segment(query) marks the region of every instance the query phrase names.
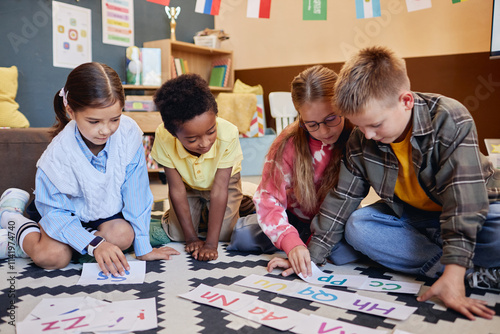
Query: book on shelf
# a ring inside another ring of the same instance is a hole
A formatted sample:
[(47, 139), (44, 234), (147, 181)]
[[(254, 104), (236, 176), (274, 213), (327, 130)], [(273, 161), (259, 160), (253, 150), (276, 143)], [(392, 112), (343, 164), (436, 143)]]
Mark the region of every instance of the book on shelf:
[(171, 74), (171, 78), (175, 78), (177, 77), (177, 73), (176, 71), (174, 58), (175, 57), (171, 56), (171, 61), (170, 68)]
[(177, 77), (178, 76), (184, 74), (189, 73), (189, 71), (187, 65), (187, 61), (182, 58), (180, 58), (174, 57), (173, 59), (175, 72)]
[(231, 59), (229, 58), (219, 58), (212, 61), (212, 68), (219, 67), (223, 67), (224, 69), (224, 74), (223, 81), (220, 87), (227, 87), (229, 79), (231, 67)]
[(177, 75), (178, 76), (182, 75), (183, 73), (181, 62), (181, 59), (179, 58), (174, 58), (175, 67)]
[(209, 86), (218, 87), (223, 87), (224, 85), (224, 75), (227, 69), (222, 66), (215, 66), (211, 68), (211, 73), (209, 82)]

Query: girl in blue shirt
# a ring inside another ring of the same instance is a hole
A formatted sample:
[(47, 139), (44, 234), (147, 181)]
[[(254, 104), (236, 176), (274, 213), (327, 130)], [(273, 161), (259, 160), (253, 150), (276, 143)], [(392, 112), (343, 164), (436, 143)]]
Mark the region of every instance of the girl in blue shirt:
[[(24, 252), (38, 265), (47, 269), (63, 268), (70, 262), (73, 250), (83, 254), (87, 253), (94, 256), (104, 274), (124, 275), (129, 266), (123, 252), (133, 244), (136, 256), (141, 260), (169, 259), (170, 255), (179, 253), (170, 247), (152, 248), (149, 241), (150, 216), (153, 199), (150, 189), (142, 142), (142, 132), (133, 120), (122, 114), (124, 95), (120, 79), (116, 72), (107, 65), (93, 62), (80, 65), (69, 74), (66, 84), (55, 96), (54, 105), (57, 121), (53, 133), (55, 137), (38, 161), (35, 185), (35, 205), (41, 217), (38, 231), (34, 222), (18, 217), (15, 226), (16, 239)], [(22, 204), (16, 207), (22, 210)]]

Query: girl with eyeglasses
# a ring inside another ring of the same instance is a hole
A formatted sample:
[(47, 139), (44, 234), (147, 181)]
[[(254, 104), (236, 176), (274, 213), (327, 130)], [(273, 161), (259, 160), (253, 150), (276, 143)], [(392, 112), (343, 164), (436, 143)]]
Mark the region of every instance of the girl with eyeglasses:
[[(280, 250), (285, 251), (289, 259), (275, 257), (268, 264), (268, 272), (278, 267), (285, 269), (281, 275), (286, 276), (293, 272), (311, 276), (311, 263), (307, 243), (313, 232), (310, 228), (311, 221), (318, 212), (324, 197), (337, 184), (342, 154), (347, 140), (352, 129), (352, 125), (342, 117), (338, 116), (331, 102), (333, 97), (337, 74), (328, 68), (318, 65), (306, 69), (294, 78), (291, 85), (293, 103), (299, 114), (298, 119), (282, 131), (270, 147), (263, 170), (261, 182), (253, 199), (256, 206), (256, 213), (239, 219), (235, 227), (228, 250), (232, 250), (271, 253)], [(344, 241), (332, 249), (330, 258), (334, 264), (342, 264), (354, 261), (358, 258), (358, 253)]]

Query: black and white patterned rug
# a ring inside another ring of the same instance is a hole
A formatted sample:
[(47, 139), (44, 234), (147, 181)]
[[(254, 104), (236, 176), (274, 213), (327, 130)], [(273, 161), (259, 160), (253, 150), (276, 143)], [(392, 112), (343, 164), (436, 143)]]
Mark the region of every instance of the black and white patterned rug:
[[(181, 255), (174, 256), (172, 260), (148, 262), (146, 266), (146, 276), (144, 284), (120, 285), (76, 285), (81, 274), (82, 264), (73, 262), (66, 269), (49, 271), (38, 268), (29, 259), (1, 260), (0, 265), (1, 290), (0, 295), (0, 333), (15, 333), (15, 328), (11, 325), (14, 316), (17, 321), (22, 321), (43, 298), (82, 296), (89, 296), (100, 300), (115, 301), (156, 297), (157, 307), (158, 328), (146, 333), (274, 333), (279, 331), (257, 324), (210, 306), (200, 305), (177, 296), (189, 291), (202, 283), (209, 286), (231, 290), (257, 296), (260, 300), (294, 310), (306, 314), (314, 314), (392, 333), (396, 329), (416, 334), (472, 333), (477, 334), (500, 333), (500, 293), (481, 290), (467, 290), (468, 294), (475, 298), (487, 301), (489, 306), (497, 312), (493, 320), (479, 319), (471, 322), (461, 315), (433, 302), (419, 303), (413, 295), (374, 292), (344, 288), (339, 289), (418, 308), (406, 321), (399, 321), (338, 308), (263, 291), (258, 291), (233, 284), (250, 274), (265, 275), (281, 278), (278, 271), (268, 274), (265, 267), (273, 255), (257, 255), (226, 251), (224, 243), (219, 245), (219, 259), (209, 263), (196, 261), (183, 251), (183, 244), (171, 243), (169, 245), (181, 251)], [(391, 272), (368, 263), (358, 263), (338, 267), (328, 264), (322, 270), (339, 274), (362, 275), (374, 278), (416, 282), (424, 284), (423, 289), (427, 289), (432, 282)], [(286, 280), (300, 279), (294, 275)], [(134, 260), (133, 255), (126, 255), (129, 259)]]

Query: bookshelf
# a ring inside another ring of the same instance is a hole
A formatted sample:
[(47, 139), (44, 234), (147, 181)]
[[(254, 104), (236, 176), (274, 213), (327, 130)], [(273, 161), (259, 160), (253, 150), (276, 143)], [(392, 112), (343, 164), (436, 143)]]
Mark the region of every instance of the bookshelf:
[[(161, 114), (157, 111), (153, 111), (149, 112), (143, 111), (124, 111), (123, 114), (130, 117), (134, 119), (144, 133), (145, 136), (154, 136), (155, 131), (158, 126), (162, 123)], [(158, 86), (130, 85), (123, 85), (126, 94), (131, 91), (143, 91), (143, 95), (153, 95), (155, 91), (160, 87)], [(159, 172), (163, 169), (155, 168), (148, 168), (148, 172)]]
[(210, 87), (211, 91), (215, 93), (222, 92), (228, 92), (232, 91), (234, 83), (233, 51), (206, 47), (179, 41), (173, 41), (169, 39), (159, 40), (142, 43), (145, 48), (160, 48), (162, 56), (162, 83), (171, 79), (171, 58), (182, 58), (188, 61), (189, 67), (189, 72), (198, 74), (208, 82), (210, 81), (210, 76), (212, 68), (212, 61), (219, 59), (231, 59), (231, 65), (229, 71), (228, 83), (226, 87)]

